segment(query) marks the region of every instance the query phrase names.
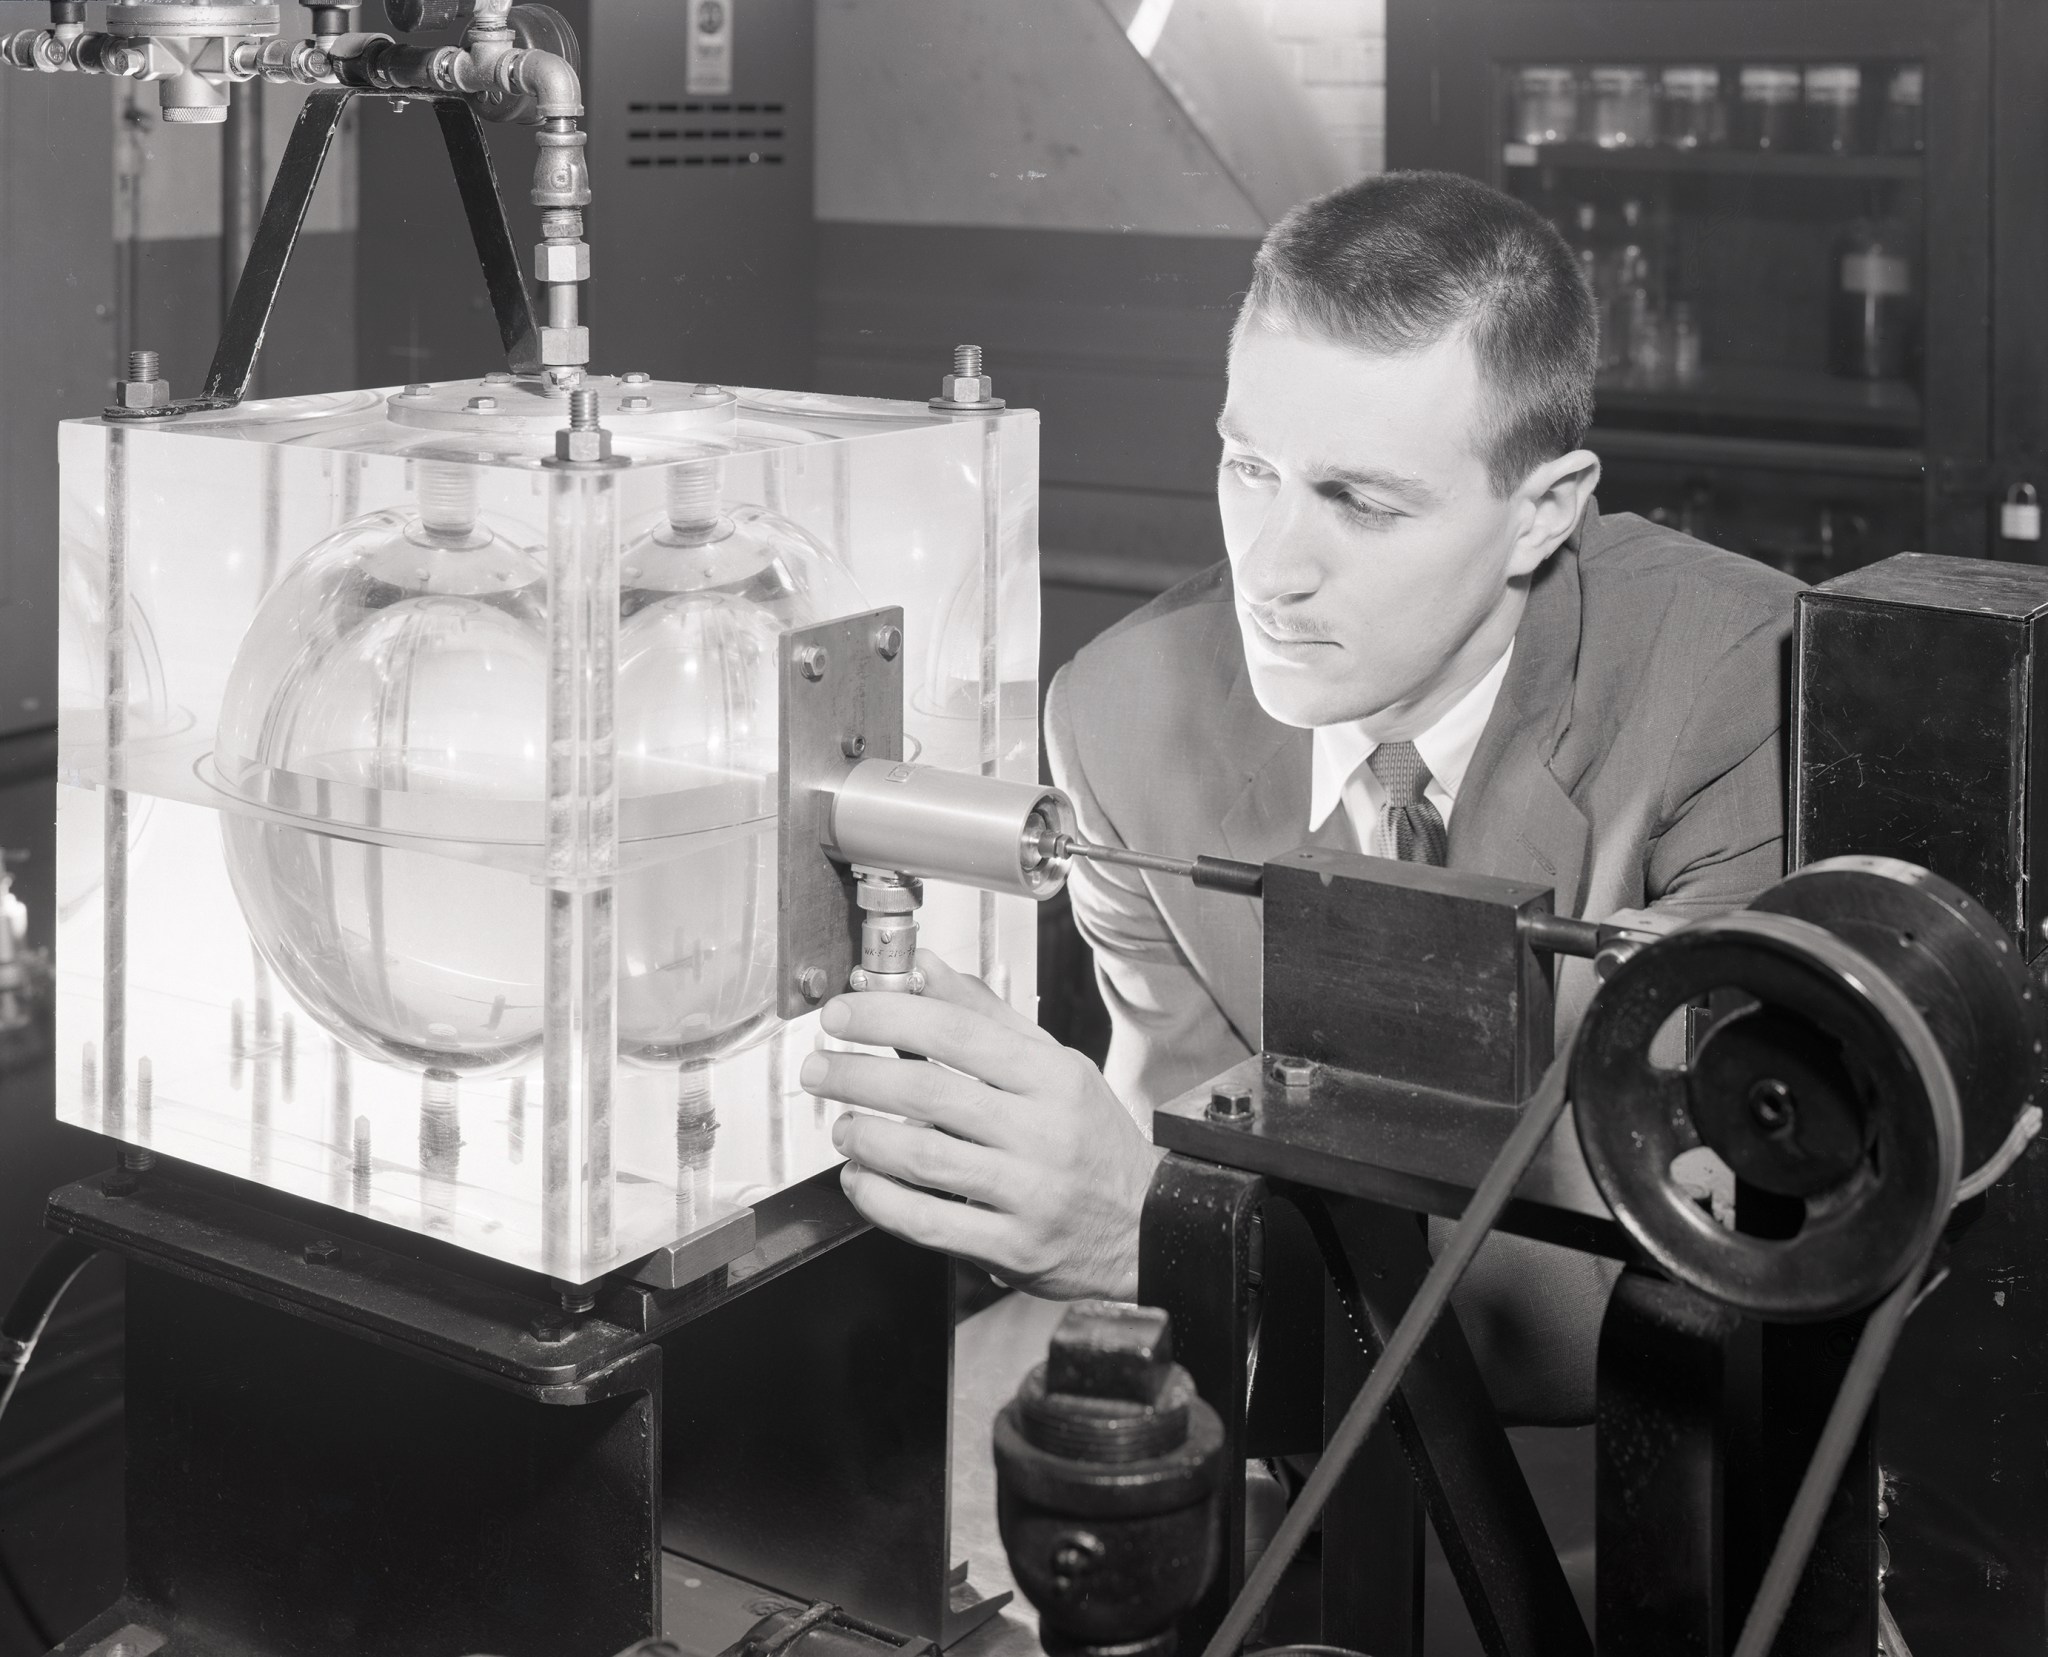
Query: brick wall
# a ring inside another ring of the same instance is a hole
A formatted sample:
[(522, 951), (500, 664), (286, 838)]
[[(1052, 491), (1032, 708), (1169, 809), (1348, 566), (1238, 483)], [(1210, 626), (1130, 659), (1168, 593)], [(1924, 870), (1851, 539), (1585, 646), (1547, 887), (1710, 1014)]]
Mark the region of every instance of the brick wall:
[(1385, 0), (1249, 0), (1261, 13), (1268, 32), (1321, 117), (1341, 159), (1362, 176), (1385, 169)]

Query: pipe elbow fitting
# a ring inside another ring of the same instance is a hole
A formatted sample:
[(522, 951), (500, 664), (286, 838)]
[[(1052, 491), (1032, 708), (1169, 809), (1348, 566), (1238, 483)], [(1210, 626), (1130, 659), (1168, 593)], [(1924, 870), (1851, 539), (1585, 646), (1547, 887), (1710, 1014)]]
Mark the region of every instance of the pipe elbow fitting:
[(509, 65), (511, 79), (516, 90), (534, 98), (541, 120), (580, 118), (583, 113), (579, 73), (567, 60), (553, 53), (539, 50), (526, 50), (513, 57)]

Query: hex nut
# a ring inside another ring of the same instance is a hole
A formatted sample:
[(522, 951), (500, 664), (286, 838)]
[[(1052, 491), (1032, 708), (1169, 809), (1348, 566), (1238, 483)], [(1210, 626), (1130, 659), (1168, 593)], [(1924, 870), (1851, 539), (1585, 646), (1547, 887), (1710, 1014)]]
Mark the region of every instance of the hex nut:
[(1290, 1090), (1303, 1090), (1313, 1086), (1316, 1070), (1315, 1064), (1308, 1059), (1292, 1056), (1278, 1056), (1271, 1061), (1269, 1071), (1273, 1079)]
[(989, 376), (969, 376), (947, 375), (941, 380), (940, 400), (963, 403), (977, 403), (989, 400), (992, 394), (992, 384)]
[(302, 1249), (302, 1259), (309, 1264), (333, 1264), (340, 1255), (340, 1247), (329, 1239), (315, 1239), (307, 1242)]
[(630, 371), (620, 375), (620, 383), (630, 385), (642, 385), (650, 383), (651, 375), (645, 371)]
[(652, 401), (650, 397), (643, 395), (629, 395), (621, 399), (619, 407), (623, 410), (633, 412), (643, 412), (652, 408)]
[(798, 986), (805, 999), (814, 1003), (824, 1001), (829, 987), (828, 976), (822, 967), (805, 968), (799, 975)]
[(142, 410), (166, 407), (170, 400), (168, 380), (162, 379), (146, 381), (123, 380), (117, 383), (116, 406), (126, 409)]
[(495, 397), (484, 395), (479, 395), (468, 400), (466, 407), (469, 411), (482, 412), (488, 412), (496, 409), (498, 405)]
[(886, 624), (876, 630), (874, 637), (874, 646), (879, 656), (886, 661), (893, 661), (901, 651), (903, 641), (902, 630), (893, 624)]
[(545, 366), (581, 366), (590, 360), (589, 328), (581, 325), (570, 328), (542, 327), (539, 331), (540, 362)]
[(612, 457), (612, 436), (608, 429), (599, 427), (581, 430), (561, 427), (556, 434), (556, 459), (563, 463), (584, 464), (609, 461)]
[(1214, 1089), (1205, 1114), (1211, 1121), (1241, 1124), (1249, 1121), (1254, 1114), (1253, 1097), (1250, 1089), (1240, 1086), (1227, 1086)]
[(829, 660), (827, 651), (820, 645), (806, 645), (797, 650), (795, 654), (796, 663), (802, 676), (808, 681), (817, 682), (824, 678)]
[(587, 281), (591, 273), (591, 250), (587, 243), (579, 240), (574, 242), (542, 242), (534, 247), (534, 274), (536, 281), (545, 284), (567, 283)]

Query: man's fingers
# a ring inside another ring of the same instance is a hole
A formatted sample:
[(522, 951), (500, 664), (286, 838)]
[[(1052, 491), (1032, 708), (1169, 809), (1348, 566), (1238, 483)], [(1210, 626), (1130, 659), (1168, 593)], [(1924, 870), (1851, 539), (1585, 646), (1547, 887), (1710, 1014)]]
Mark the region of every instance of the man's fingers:
[(999, 1249), (1004, 1221), (990, 1211), (916, 1191), (872, 1168), (850, 1161), (842, 1170), (841, 1187), (856, 1209), (873, 1224), (913, 1243), (968, 1259), (989, 1268), (997, 1264), (992, 1255)]
[(979, 977), (954, 970), (931, 950), (919, 950), (916, 963), (926, 976), (926, 996), (984, 1014), (999, 1023), (1044, 1042), (1053, 1042), (1053, 1038), (1000, 997)]
[(847, 1114), (834, 1124), (833, 1145), (851, 1161), (908, 1185), (992, 1205), (1000, 1191), (1001, 1161), (998, 1153), (925, 1126), (866, 1115)]
[(812, 1095), (893, 1115), (912, 1117), (965, 1139), (992, 1144), (1003, 1119), (988, 1090), (981, 1082), (941, 1066), (868, 1054), (820, 1050), (806, 1057), (799, 1073), (800, 1084)]
[(1045, 1080), (1048, 1064), (1057, 1054), (1038, 1035), (961, 1004), (928, 995), (867, 992), (843, 995), (826, 1004), (822, 1021), (826, 1033), (848, 1042), (921, 1054), (1007, 1092), (1028, 1093)]

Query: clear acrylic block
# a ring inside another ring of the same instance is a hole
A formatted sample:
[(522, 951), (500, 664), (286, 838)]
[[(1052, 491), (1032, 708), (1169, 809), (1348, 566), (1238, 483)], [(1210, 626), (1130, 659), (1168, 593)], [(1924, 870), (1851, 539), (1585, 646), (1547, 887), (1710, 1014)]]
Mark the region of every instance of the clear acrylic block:
[[(776, 637), (787, 628), (884, 604), (906, 610), (907, 752), (928, 763), (1037, 780), (1037, 417), (1024, 411), (951, 418), (912, 404), (599, 380), (619, 465), (578, 469), (549, 465), (567, 400), (497, 376), (489, 382), (285, 399), (159, 422), (63, 426), (57, 1113), (66, 1122), (572, 1281), (588, 1281), (831, 1164), (830, 1115), (795, 1085), (816, 1021), (776, 1018)], [(1027, 901), (931, 886), (922, 941), (1033, 1012), (1036, 917)]]

